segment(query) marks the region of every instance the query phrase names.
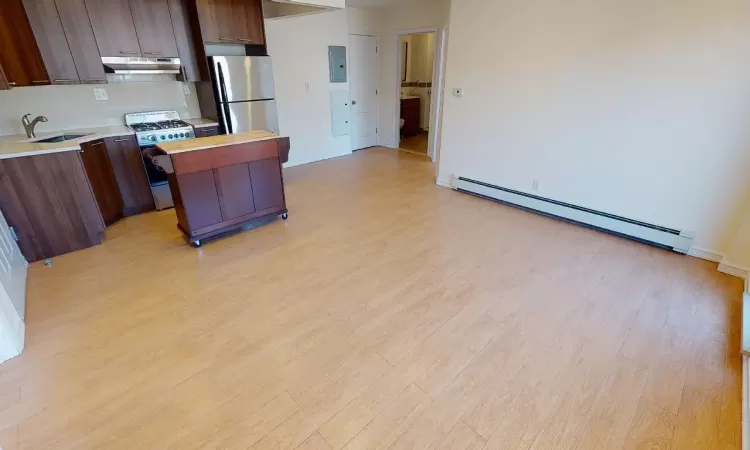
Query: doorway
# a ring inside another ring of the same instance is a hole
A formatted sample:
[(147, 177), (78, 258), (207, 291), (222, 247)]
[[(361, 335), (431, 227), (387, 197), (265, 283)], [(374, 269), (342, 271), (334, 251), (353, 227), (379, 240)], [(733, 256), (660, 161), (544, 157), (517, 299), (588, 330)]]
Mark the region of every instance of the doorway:
[(431, 116), (433, 104), (433, 83), (436, 71), (437, 35), (435, 31), (399, 34), (399, 81), (400, 103), (396, 120), (399, 131), (399, 148), (404, 151), (431, 156), (429, 149)]
[(376, 146), (378, 142), (378, 100), (379, 66), (377, 37), (366, 35), (353, 35), (349, 35), (350, 60), (351, 122), (351, 147), (353, 151), (365, 148)]

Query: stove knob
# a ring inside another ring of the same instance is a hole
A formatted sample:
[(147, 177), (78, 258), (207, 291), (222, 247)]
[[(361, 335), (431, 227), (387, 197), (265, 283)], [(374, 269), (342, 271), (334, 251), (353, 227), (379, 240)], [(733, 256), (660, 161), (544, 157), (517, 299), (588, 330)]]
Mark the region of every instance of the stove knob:
[(156, 141), (156, 139), (157, 139), (155, 135), (150, 135), (148, 139), (152, 141)]
[(161, 135), (160, 138), (161, 140), (165, 140), (167, 138), (163, 135)]
[(179, 137), (183, 138), (185, 137), (185, 133), (181, 133), (180, 132)]
[(168, 136), (168, 139), (172, 139), (173, 137), (172, 133), (171, 135), (170, 133)]

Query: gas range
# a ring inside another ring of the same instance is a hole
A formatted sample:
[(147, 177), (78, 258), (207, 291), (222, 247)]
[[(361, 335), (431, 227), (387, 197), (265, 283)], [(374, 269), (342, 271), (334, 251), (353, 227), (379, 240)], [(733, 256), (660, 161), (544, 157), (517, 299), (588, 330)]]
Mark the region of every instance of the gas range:
[(152, 146), (159, 143), (195, 138), (193, 127), (179, 118), (179, 114), (175, 111), (156, 111), (151, 112), (128, 114), (125, 117), (126, 124), (135, 132), (140, 147)]
[(125, 119), (126, 125), (135, 131), (141, 154), (157, 210), (162, 210), (174, 206), (168, 182), (168, 176), (160, 166), (153, 159), (161, 153), (155, 146), (160, 143), (190, 139), (195, 137), (193, 126), (179, 119), (179, 114), (175, 111), (156, 111), (140, 113), (126, 114)]

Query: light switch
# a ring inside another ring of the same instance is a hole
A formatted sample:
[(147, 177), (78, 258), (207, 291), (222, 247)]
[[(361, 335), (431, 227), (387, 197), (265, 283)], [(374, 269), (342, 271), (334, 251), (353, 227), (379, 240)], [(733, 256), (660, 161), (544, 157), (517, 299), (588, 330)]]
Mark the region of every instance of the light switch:
[(104, 88), (94, 88), (93, 90), (95, 99), (98, 101), (108, 101), (109, 97), (108, 96), (107, 90)]

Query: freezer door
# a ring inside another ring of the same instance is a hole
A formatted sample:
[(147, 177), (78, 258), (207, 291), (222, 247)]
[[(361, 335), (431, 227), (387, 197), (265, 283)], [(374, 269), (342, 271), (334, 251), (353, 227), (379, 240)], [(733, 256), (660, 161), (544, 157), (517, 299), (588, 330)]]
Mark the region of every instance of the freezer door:
[(271, 99), (275, 99), (275, 93), (271, 57), (223, 56), (211, 56), (210, 61), (213, 79), (218, 88), (218, 103), (241, 101)]
[(261, 130), (270, 131), (279, 134), (276, 103), (273, 99), (266, 101), (240, 102), (224, 104), (222, 109), (224, 112), (224, 127), (227, 133), (236, 133)]

